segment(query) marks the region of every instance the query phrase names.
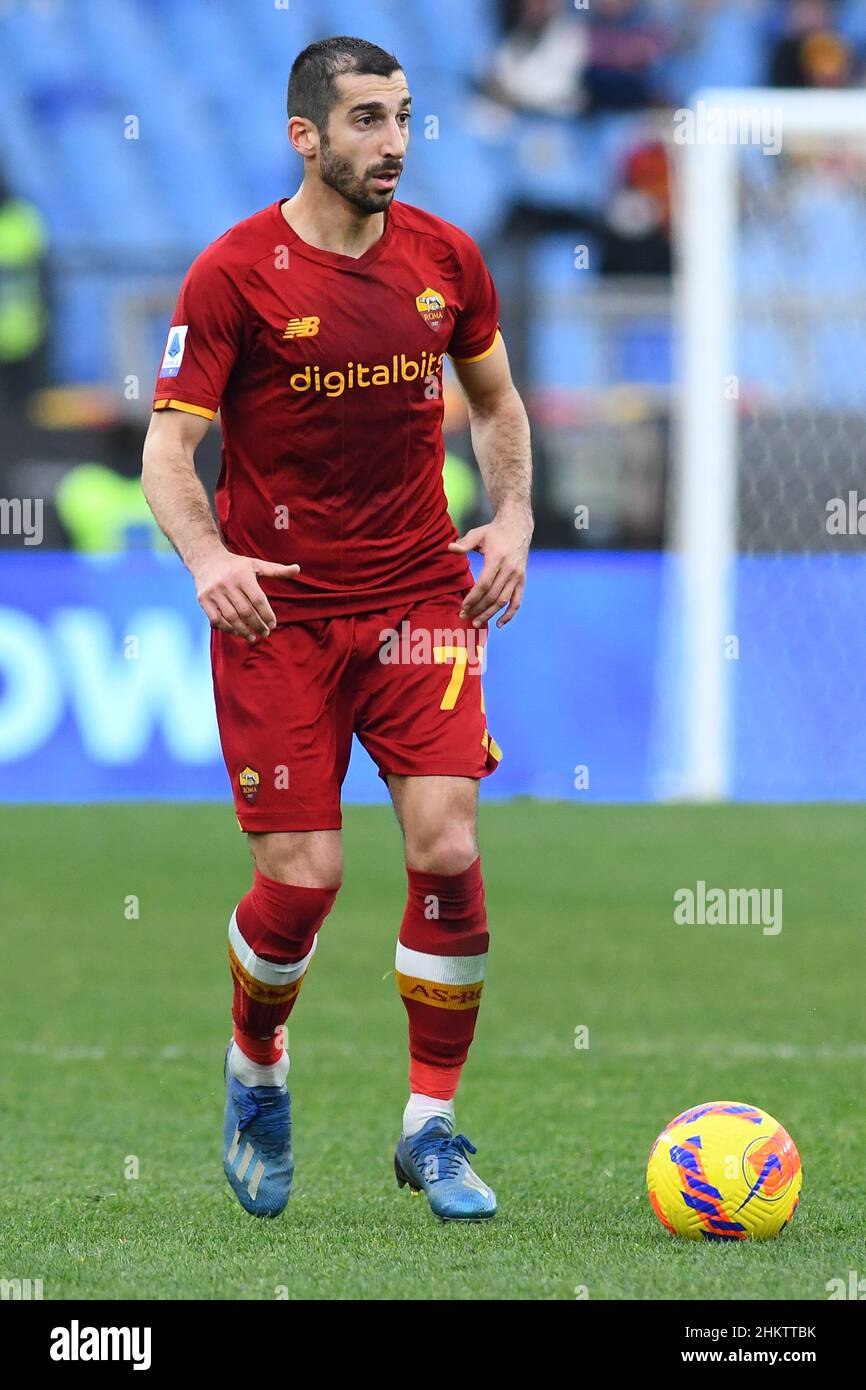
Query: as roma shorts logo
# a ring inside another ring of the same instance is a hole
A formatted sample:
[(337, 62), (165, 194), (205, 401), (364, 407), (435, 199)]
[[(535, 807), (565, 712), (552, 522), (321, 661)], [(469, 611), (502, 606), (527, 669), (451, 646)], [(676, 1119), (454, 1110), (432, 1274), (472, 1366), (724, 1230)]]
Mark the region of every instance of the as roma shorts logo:
[(250, 803), (254, 802), (258, 794), (260, 785), (260, 774), (249, 766), (245, 766), (240, 772), (238, 776), (239, 785), (243, 796)]
[(446, 303), (444, 296), (438, 291), (428, 286), (416, 299), (416, 307), (419, 313), (432, 329), (437, 331), (443, 319)]

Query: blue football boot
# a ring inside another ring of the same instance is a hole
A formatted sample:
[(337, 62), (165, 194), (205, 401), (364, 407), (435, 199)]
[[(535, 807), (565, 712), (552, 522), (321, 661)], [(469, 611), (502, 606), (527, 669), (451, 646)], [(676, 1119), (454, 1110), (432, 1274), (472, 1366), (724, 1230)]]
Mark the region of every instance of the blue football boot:
[(481, 1181), (468, 1162), (466, 1154), (478, 1152), (463, 1134), (453, 1136), (448, 1122), (443, 1117), (433, 1117), (415, 1134), (409, 1137), (401, 1136), (396, 1150), (394, 1164), (398, 1185), (403, 1188), (407, 1183), (414, 1192), (425, 1191), (432, 1211), (443, 1220), (479, 1220), (491, 1218), (496, 1213), (496, 1198), (492, 1190)]
[(223, 1156), (224, 1170), (235, 1195), (247, 1212), (260, 1217), (277, 1217), (287, 1204), (291, 1189), (294, 1167), (291, 1139), (291, 1101), (286, 1085), (248, 1087), (229, 1073), (227, 1050), (225, 1064), (226, 1095)]

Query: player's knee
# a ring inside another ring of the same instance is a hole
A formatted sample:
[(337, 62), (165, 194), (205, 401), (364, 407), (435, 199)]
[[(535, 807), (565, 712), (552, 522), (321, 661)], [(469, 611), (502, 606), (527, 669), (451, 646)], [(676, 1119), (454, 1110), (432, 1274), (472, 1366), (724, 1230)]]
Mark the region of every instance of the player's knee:
[[(296, 963), (311, 955), (315, 947), (316, 937), (336, 898), (338, 888), (282, 882), (264, 874), (257, 867), (251, 888), (238, 904), (230, 924), (229, 935), (231, 946), (240, 960), (248, 951), (268, 962), (283, 961)], [(236, 971), (233, 963), (233, 971), (242, 988), (246, 988), (242, 971)]]
[(452, 876), (463, 873), (478, 857), (479, 851), (474, 825), (457, 823), (433, 828), (406, 836), (407, 863), (413, 868), (423, 872)]
[(279, 883), (301, 887), (339, 889), (343, 879), (343, 854), (340, 832), (301, 832), (290, 833), (250, 834), (248, 838), (255, 866), (260, 873)]

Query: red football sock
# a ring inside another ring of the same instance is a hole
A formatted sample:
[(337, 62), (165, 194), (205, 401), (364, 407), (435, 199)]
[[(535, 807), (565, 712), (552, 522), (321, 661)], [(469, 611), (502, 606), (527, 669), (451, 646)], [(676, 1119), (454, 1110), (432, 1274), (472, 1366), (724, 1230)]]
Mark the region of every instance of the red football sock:
[(254, 1062), (261, 1059), (253, 1054), (266, 1045), (265, 1063), (278, 1060), (283, 1049), (274, 1042), (274, 1031), (288, 1019), (315, 949), (317, 934), (336, 897), (337, 888), (315, 888), (284, 884), (269, 878), (255, 870), (253, 886), (238, 905), (229, 925), (229, 959), (234, 982), (233, 1016), (235, 1042)]
[(396, 980), (409, 1016), (410, 1090), (440, 1099), (453, 1099), (476, 1027), (489, 941), (480, 857), (462, 873), (451, 875), (431, 874), (408, 868), (409, 895), (397, 945)]
[(282, 1024), (268, 1037), (261, 1038), (245, 1033), (235, 1024), (233, 1028), (233, 1038), (237, 1045), (248, 1059), (262, 1066), (271, 1065), (279, 1061), (282, 1056), (284, 1048), (284, 1030)]

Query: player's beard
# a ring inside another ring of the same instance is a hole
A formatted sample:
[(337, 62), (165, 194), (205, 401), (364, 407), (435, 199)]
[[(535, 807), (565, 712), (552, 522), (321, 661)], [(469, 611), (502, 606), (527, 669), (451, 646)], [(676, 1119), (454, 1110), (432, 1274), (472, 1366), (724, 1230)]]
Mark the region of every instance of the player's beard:
[(320, 143), (319, 173), (323, 182), (332, 188), (359, 210), (370, 215), (385, 211), (393, 199), (396, 189), (375, 189), (367, 182), (372, 173), (396, 172), (393, 167), (389, 170), (368, 170), (363, 177), (358, 177), (350, 161), (334, 153), (327, 135), (322, 135)]

